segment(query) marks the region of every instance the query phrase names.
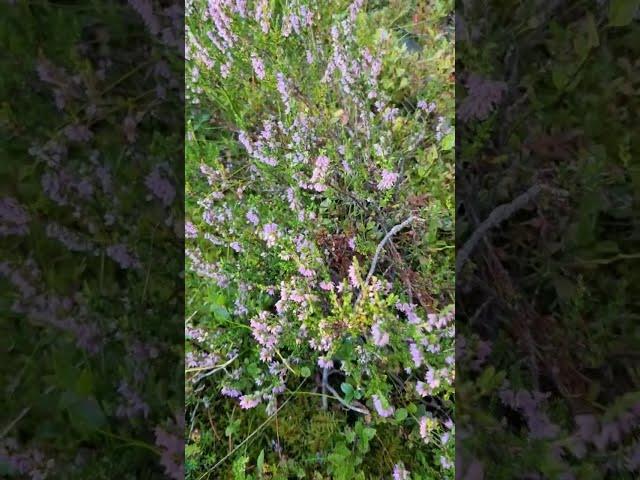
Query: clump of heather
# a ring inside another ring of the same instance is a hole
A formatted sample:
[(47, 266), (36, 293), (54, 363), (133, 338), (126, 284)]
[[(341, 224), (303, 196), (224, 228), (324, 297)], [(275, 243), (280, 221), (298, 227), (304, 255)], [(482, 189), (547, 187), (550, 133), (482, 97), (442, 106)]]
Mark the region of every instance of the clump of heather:
[[(187, 345), (187, 405), (194, 420), (186, 460), (195, 475), (207, 473), (204, 451), (215, 447), (216, 432), (239, 444), (252, 433), (247, 425), (270, 425), (244, 455), (231, 456), (215, 468), (220, 472), (244, 471), (248, 464), (294, 474), (322, 469), (333, 478), (350, 478), (348, 468), (372, 478), (408, 478), (424, 474), (453, 479), (453, 427), (454, 337), (452, 224), (453, 202), (452, 53), (451, 38), (437, 34), (417, 52), (411, 52), (391, 27), (396, 12), (360, 1), (310, 2), (299, 0), (284, 2), (211, 0), (191, 3), (187, 35), (187, 222), (185, 226), (188, 300)], [(423, 20), (408, 10), (400, 19), (410, 30)], [(355, 428), (335, 423), (355, 414)], [(381, 462), (383, 448), (392, 453), (394, 463)], [(202, 405), (218, 414), (212, 426)], [(319, 460), (312, 468), (304, 461), (312, 452)], [(156, 178), (159, 201), (168, 194)], [(355, 462), (351, 460), (351, 444), (358, 445)]]

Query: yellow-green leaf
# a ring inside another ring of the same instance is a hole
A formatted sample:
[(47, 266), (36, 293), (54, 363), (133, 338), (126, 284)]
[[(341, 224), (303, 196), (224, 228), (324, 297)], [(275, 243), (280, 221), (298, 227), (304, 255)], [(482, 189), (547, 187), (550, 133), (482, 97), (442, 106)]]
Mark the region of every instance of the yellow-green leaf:
[(640, 5), (640, 0), (611, 0), (609, 7), (609, 26), (616, 27), (621, 27), (629, 25), (631, 22)]

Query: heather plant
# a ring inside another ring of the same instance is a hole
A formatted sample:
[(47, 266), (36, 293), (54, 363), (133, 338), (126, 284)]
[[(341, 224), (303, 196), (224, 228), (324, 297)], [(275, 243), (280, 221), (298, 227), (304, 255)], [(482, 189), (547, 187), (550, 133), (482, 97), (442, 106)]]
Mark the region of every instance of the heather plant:
[(188, 478), (403, 478), (420, 479), (453, 478), (454, 427), (453, 188), (453, 48), (450, 4), (446, 2), (369, 2), (244, 1), (214, 0), (187, 2), (186, 83), (187, 118), (186, 193), (187, 320), (185, 325), (187, 386), (186, 469)]

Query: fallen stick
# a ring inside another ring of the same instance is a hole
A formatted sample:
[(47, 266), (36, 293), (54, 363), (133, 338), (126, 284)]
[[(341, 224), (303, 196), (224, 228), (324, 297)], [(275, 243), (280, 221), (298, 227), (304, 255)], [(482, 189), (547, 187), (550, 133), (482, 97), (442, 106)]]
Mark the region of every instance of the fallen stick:
[(542, 190), (547, 190), (559, 196), (566, 196), (568, 192), (561, 190), (552, 188), (545, 185), (535, 184), (508, 204), (503, 204), (495, 208), (486, 219), (477, 228), (463, 246), (457, 253), (456, 264), (456, 274), (460, 271), (481, 239), (483, 238), (490, 229), (498, 225), (529, 204), (529, 202), (539, 195)]

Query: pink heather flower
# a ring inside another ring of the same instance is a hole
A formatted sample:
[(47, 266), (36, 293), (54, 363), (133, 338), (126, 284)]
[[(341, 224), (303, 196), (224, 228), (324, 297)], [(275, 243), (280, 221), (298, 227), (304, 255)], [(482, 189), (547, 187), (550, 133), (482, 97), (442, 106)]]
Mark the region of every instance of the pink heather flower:
[(371, 332), (375, 345), (379, 347), (385, 347), (389, 342), (389, 334), (381, 330), (381, 326), (380, 322), (376, 322), (371, 328)]
[(394, 120), (397, 116), (399, 113), (399, 109), (397, 108), (387, 108), (383, 113), (383, 118), (386, 122), (390, 122)]
[(422, 416), (419, 421), (419, 429), (420, 435), (423, 440), (427, 440), (428, 436), (428, 417), (426, 416)]
[(408, 322), (411, 324), (416, 324), (420, 323), (420, 319), (415, 312), (416, 304), (400, 303), (399, 301), (396, 305), (396, 308), (407, 315)]
[(196, 238), (198, 234), (198, 230), (197, 229), (193, 223), (189, 221), (188, 221), (186, 222), (185, 223), (185, 238)]
[(409, 348), (412, 359), (416, 368), (420, 367), (423, 361), (423, 357), (422, 353), (419, 348), (415, 343), (411, 343)]
[(351, 250), (355, 250), (356, 248), (356, 239), (357, 238), (353, 237), (349, 239), (348, 244), (348, 245)]
[(152, 35), (157, 35), (160, 31), (160, 23), (157, 17), (153, 11), (153, 5), (151, 0), (129, 0), (129, 4), (135, 9), (142, 19), (145, 25), (149, 31)]
[(13, 197), (5, 197), (0, 200), (0, 236), (17, 235), (21, 236), (26, 235), (29, 231), (29, 225), (30, 217), (26, 210)]
[(427, 384), (419, 380), (416, 384), (416, 390), (418, 394), (422, 397), (427, 397), (425, 396), (429, 395), (430, 391), (428, 388)]
[(246, 0), (236, 0), (235, 3), (234, 11), (244, 18), (246, 15)]
[(384, 155), (384, 150), (382, 146), (380, 144), (376, 143), (373, 147), (376, 155), (380, 157), (383, 157)]
[(160, 425), (155, 428), (156, 445), (160, 447), (162, 451), (160, 462), (164, 468), (167, 476), (174, 480), (179, 480), (184, 478), (184, 466), (183, 462), (184, 440), (181, 436), (168, 432)]
[(315, 272), (314, 271), (303, 266), (300, 266), (298, 270), (300, 274), (307, 278), (312, 278), (315, 274)]
[(89, 141), (93, 136), (92, 132), (87, 127), (83, 125), (76, 124), (65, 127), (64, 132), (68, 139), (75, 142), (81, 143), (85, 143)]
[(244, 147), (249, 154), (252, 154), (254, 150), (253, 144), (247, 136), (246, 132), (242, 131), (241, 130), (238, 137), (240, 142)]
[(445, 469), (448, 470), (452, 469), (454, 466), (453, 462), (452, 462), (445, 457), (441, 455), (440, 456), (439, 458), (441, 466)]
[(436, 104), (433, 102), (427, 104), (427, 102), (423, 100), (422, 100), (418, 102), (417, 107), (421, 110), (427, 113), (432, 113), (436, 108)]
[(266, 34), (269, 32), (271, 12), (268, 10), (269, 6), (269, 0), (259, 0), (256, 4), (255, 13), (255, 19), (261, 26), (262, 32)]
[(409, 474), (410, 472), (405, 469), (403, 464), (399, 463), (394, 465), (393, 474), (393, 480), (410, 480)]
[(251, 57), (252, 65), (253, 69), (257, 77), (261, 80), (265, 79), (265, 67), (263, 62), (261, 58), (254, 54), (253, 53)]
[(235, 307), (234, 311), (234, 315), (239, 316), (244, 316), (248, 313), (248, 309), (246, 307), (240, 300), (241, 299), (236, 299), (234, 303)]
[(157, 165), (145, 179), (145, 185), (153, 195), (161, 201), (164, 206), (169, 206), (174, 201), (176, 194), (176, 190), (170, 182), (160, 174), (160, 169)]
[(319, 287), (323, 290), (328, 291), (332, 291), (334, 288), (334, 286), (332, 282), (322, 281), (321, 283), (320, 281)]
[(246, 214), (246, 218), (249, 223), (255, 226), (259, 225), (259, 218), (256, 213), (252, 210)]
[(220, 65), (220, 73), (222, 77), (226, 79), (229, 76), (232, 62), (231, 61), (227, 61), (226, 63)]
[(300, 20), (298, 16), (294, 13), (289, 14), (289, 21), (293, 29), (296, 34), (300, 34)]
[(130, 387), (128, 383), (125, 380), (121, 381), (117, 390), (122, 398), (122, 403), (117, 408), (116, 413), (117, 417), (133, 419), (139, 415), (146, 419), (150, 410), (148, 404), (144, 402), (138, 393)]
[(228, 397), (233, 398), (237, 398), (241, 396), (241, 392), (235, 389), (229, 388), (231, 387), (224, 386), (221, 390), (221, 394)]
[(121, 268), (125, 269), (134, 268), (140, 268), (140, 263), (136, 257), (128, 251), (126, 245), (122, 244), (115, 244), (107, 247), (106, 252), (107, 256), (108, 256), (119, 264)]
[(313, 16), (314, 16), (313, 12), (304, 5), (303, 4), (300, 8), (300, 16), (304, 19), (304, 23), (306, 27), (310, 27), (313, 23)]
[(306, 53), (306, 60), (307, 64), (311, 65), (314, 61), (314, 57), (312, 52), (309, 50), (307, 50)]
[(425, 379), (430, 388), (433, 389), (438, 388), (440, 385), (440, 379), (436, 377), (436, 372), (433, 368), (429, 367), (425, 376)]
[(254, 408), (261, 403), (261, 399), (260, 395), (243, 395), (240, 399), (240, 407), (243, 409), (250, 409)]
[(372, 398), (373, 400), (374, 406), (378, 414), (382, 417), (388, 417), (394, 414), (395, 410), (393, 406), (389, 405), (386, 409), (383, 404), (383, 401), (380, 396), (374, 394)]
[(290, 109), (290, 97), (285, 76), (280, 72), (276, 73), (277, 83), (277, 88), (280, 94), (282, 100), (285, 105), (287, 114)]
[(356, 264), (352, 263), (349, 268), (348, 270), (348, 274), (350, 282), (353, 288), (355, 288), (359, 286), (359, 282)]
[(380, 190), (387, 190), (393, 187), (397, 181), (399, 176), (398, 173), (393, 172), (386, 170), (382, 170), (381, 179), (376, 187)]
[(233, 242), (229, 245), (235, 252), (239, 253), (243, 251), (243, 249), (241, 245), (237, 242)]
[(329, 369), (333, 368), (334, 364), (332, 360), (326, 358), (321, 356), (322, 357), (319, 357), (317, 362), (319, 367), (325, 369)]
[(274, 223), (269, 223), (264, 226), (262, 234), (263, 238), (267, 244), (268, 247), (272, 247), (275, 245), (278, 235), (278, 225)]
[(317, 157), (315, 163), (315, 167), (312, 174), (311, 182), (321, 182), (324, 178), (327, 172), (330, 162), (329, 158), (323, 155)]

